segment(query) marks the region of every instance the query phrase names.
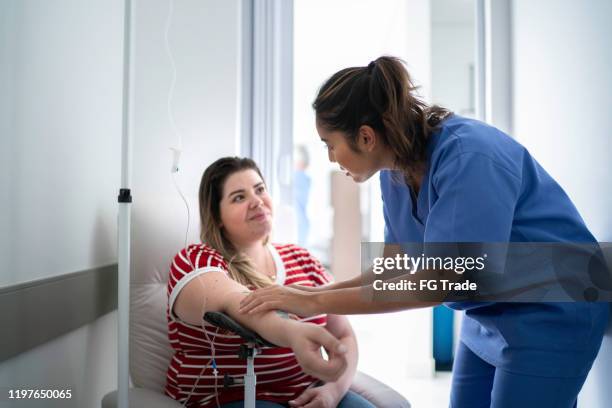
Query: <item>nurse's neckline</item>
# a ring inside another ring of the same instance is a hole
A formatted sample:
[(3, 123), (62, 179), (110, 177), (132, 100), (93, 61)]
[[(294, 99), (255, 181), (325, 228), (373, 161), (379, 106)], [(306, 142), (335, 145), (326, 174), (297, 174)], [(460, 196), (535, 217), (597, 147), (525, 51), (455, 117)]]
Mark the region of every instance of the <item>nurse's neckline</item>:
[(422, 163), (419, 169), (415, 174), (414, 172), (410, 174), (410, 180), (406, 181), (408, 185), (414, 193), (417, 198), (426, 175), (428, 167), (426, 163)]

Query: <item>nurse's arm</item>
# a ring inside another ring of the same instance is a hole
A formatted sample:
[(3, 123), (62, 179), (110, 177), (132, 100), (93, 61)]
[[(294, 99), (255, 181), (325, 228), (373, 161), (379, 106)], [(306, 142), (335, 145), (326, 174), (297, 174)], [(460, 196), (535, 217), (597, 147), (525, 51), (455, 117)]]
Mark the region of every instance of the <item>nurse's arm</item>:
[(405, 300), (386, 301), (374, 299), (372, 284), (367, 286), (327, 290), (319, 292), (310, 293), (313, 314), (324, 313), (348, 315), (346, 314), (368, 314), (392, 312), (435, 306), (441, 304), (441, 302), (429, 301), (423, 301), (407, 295)]
[[(336, 289), (319, 290), (315, 292), (280, 286), (274, 286), (258, 290), (251, 293), (241, 301), (240, 312), (246, 314), (258, 313), (273, 310), (281, 310), (303, 316), (311, 316), (324, 313), (335, 314), (365, 314), (391, 312), (439, 305), (440, 301), (424, 301), (411, 292), (402, 292), (394, 294), (396, 300), (387, 300), (390, 295), (375, 290), (375, 285), (370, 284), (365, 286)], [(409, 274), (386, 280), (385, 283), (392, 283), (404, 281), (413, 281), (419, 279), (418, 274)], [(438, 293), (437, 299), (444, 298)]]

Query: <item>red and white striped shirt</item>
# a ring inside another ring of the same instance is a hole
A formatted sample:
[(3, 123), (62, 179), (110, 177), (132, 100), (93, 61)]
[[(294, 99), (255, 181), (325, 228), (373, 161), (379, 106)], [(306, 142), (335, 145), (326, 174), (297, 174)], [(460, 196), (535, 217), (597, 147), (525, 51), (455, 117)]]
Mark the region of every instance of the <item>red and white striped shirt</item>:
[[(187, 407), (216, 407), (215, 390), (216, 380), (219, 404), (244, 400), (244, 384), (236, 384), (227, 388), (223, 388), (223, 376), (227, 373), (234, 378), (242, 379), (246, 371), (246, 361), (237, 357), (239, 347), (243, 342), (240, 337), (204, 322), (204, 328), (181, 321), (171, 310), (181, 289), (196, 276), (211, 271), (228, 272), (227, 263), (217, 251), (205, 244), (189, 246), (176, 255), (171, 265), (168, 286), (168, 304), (167, 315), (170, 342), (175, 351), (169, 365), (165, 393), (183, 404), (197, 381), (197, 385), (187, 403)], [(256, 399), (284, 403), (297, 397), (318, 379), (303, 373), (291, 349), (278, 347), (270, 348), (266, 347), (255, 357), (255, 372), (257, 376)], [(274, 245), (268, 246), (275, 261), (277, 273), (276, 283), (280, 285), (300, 284), (306, 286), (321, 286), (333, 280), (319, 262), (306, 250), (294, 245)], [(212, 350), (203, 330), (214, 344), (216, 365), (219, 371), (217, 379), (213, 374), (212, 364), (200, 375), (203, 368), (212, 361)], [(326, 325), (326, 314), (301, 319), (299, 320), (322, 326)]]

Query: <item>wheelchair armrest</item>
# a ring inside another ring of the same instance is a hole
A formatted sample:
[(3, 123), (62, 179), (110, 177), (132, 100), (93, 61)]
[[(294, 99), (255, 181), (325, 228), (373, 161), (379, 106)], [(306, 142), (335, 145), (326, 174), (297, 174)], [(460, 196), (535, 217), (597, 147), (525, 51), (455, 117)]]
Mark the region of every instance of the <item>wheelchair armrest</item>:
[(259, 347), (279, 347), (264, 339), (253, 331), (243, 326), (224, 313), (218, 312), (206, 312), (203, 317), (207, 322), (221, 328), (234, 332), (244, 339), (247, 343), (252, 343)]
[[(350, 388), (377, 407), (411, 408), (411, 406), (408, 400), (403, 396), (392, 388), (372, 377), (362, 372), (357, 372)], [(243, 326), (238, 323), (226, 314), (218, 312), (208, 312), (203, 316), (206, 321), (218, 327), (228, 330), (238, 334), (247, 342), (254, 343), (258, 346), (262, 346), (277, 347), (259, 336), (258, 334)]]

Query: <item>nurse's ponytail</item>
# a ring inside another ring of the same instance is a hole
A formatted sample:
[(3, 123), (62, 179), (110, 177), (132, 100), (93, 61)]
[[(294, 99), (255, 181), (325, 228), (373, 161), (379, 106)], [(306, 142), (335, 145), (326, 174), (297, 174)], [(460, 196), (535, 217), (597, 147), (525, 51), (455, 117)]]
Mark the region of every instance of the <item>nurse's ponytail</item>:
[(452, 113), (437, 105), (430, 106), (420, 99), (403, 61), (395, 57), (382, 56), (364, 67), (354, 67), (341, 70), (328, 79), (320, 89), (313, 105), (319, 125), (331, 131), (343, 131), (347, 136), (347, 142), (352, 149), (357, 151), (357, 137), (360, 126), (368, 125), (378, 132), (395, 156), (395, 165), (403, 171), (406, 181), (411, 181), (414, 171), (421, 169), (426, 158), (426, 144), (429, 137), (438, 127), (441, 121)]

